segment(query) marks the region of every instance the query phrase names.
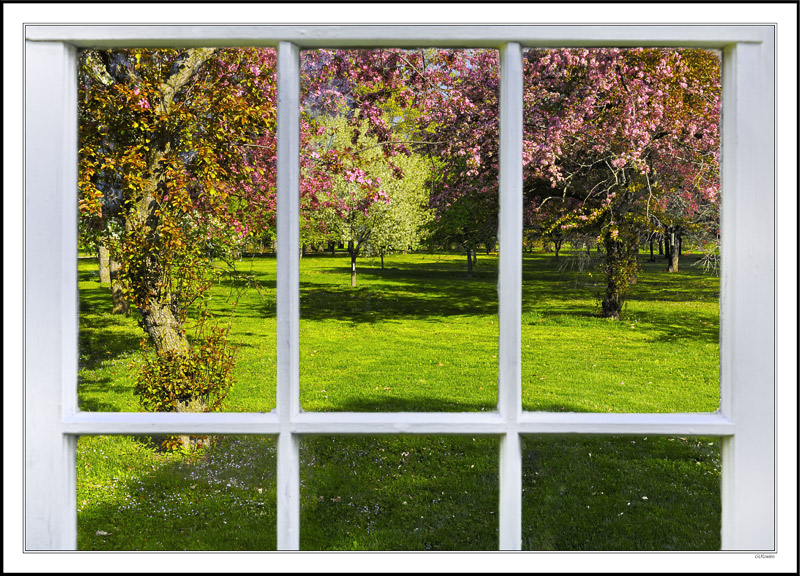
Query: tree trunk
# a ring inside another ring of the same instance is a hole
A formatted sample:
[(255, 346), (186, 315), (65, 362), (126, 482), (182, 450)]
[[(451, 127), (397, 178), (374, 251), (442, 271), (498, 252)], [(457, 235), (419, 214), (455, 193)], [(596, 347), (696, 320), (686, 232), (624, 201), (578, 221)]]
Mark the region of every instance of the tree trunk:
[(357, 278), (356, 263), (358, 252), (355, 244), (353, 240), (348, 241), (347, 250), (350, 256), (351, 260), (351, 287), (357, 287)]
[(382, 251), (380, 252), (381, 266), (381, 270), (384, 270), (384, 252)]
[(106, 284), (111, 283), (109, 255), (109, 249), (103, 245), (98, 245), (98, 261), (100, 282)]
[(555, 260), (558, 262), (560, 249), (561, 249), (563, 240), (559, 239), (558, 240), (554, 240), (554, 244)]
[(652, 235), (649, 240), (650, 256), (649, 262), (655, 262), (654, 253), (654, 239)]
[(467, 274), (470, 278), (473, 274), (474, 262), (472, 258), (472, 250), (471, 248), (467, 248), (467, 256), (468, 270)]
[[(159, 248), (160, 244), (158, 228), (161, 222), (156, 200), (166, 189), (165, 171), (162, 163), (172, 144), (168, 135), (161, 134), (154, 136), (147, 159), (149, 178), (137, 191), (130, 203), (131, 211), (128, 215), (125, 226), (130, 241), (129, 250), (140, 251), (136, 258), (126, 258), (125, 280), (131, 290), (132, 302), (140, 310), (140, 325), (148, 335), (158, 352), (168, 350), (182, 355), (191, 349), (181, 322), (170, 305), (173, 296), (168, 292), (170, 284), (168, 273), (162, 270)], [(169, 119), (178, 105), (175, 99), (192, 81), (198, 71), (214, 54), (217, 48), (190, 48), (179, 68), (159, 86), (160, 96), (153, 104), (153, 113)], [(201, 411), (205, 409), (202, 398), (188, 396), (180, 400), (176, 411)], [(238, 259), (241, 255), (238, 249), (234, 256)]]
[(670, 243), (671, 239), (670, 232), (670, 228), (666, 228), (664, 234), (664, 255), (667, 260), (669, 260), (671, 251), (671, 245)]
[(161, 302), (150, 301), (146, 309), (141, 311), (141, 317), (142, 326), (148, 334), (157, 351), (168, 351), (182, 353), (189, 352), (190, 346), (181, 322), (176, 318), (169, 306)]
[(336, 250), (336, 244), (335, 242), (331, 242), (329, 243), (329, 247), (332, 256), (335, 256)]
[(658, 242), (658, 253), (663, 256), (664, 252), (664, 249), (663, 238), (659, 233)]
[(613, 238), (609, 232), (605, 232), (603, 240), (605, 251), (605, 261), (604, 265), (606, 278), (606, 293), (602, 303), (602, 316), (611, 319), (617, 319), (632, 285), (636, 283), (636, 260), (638, 252), (638, 242), (633, 235), (620, 234), (619, 238)]
[(118, 262), (110, 258), (109, 273), (112, 290), (112, 314), (122, 314), (127, 315), (129, 312), (129, 304), (124, 294), (119, 276), (119, 270), (120, 266)]
[(667, 271), (671, 273), (679, 271), (679, 243), (678, 241), (679, 233), (676, 229), (671, 227), (668, 232), (669, 236), (668, 266)]
[(678, 237), (678, 255), (681, 256), (682, 256), (682, 235), (679, 230)]

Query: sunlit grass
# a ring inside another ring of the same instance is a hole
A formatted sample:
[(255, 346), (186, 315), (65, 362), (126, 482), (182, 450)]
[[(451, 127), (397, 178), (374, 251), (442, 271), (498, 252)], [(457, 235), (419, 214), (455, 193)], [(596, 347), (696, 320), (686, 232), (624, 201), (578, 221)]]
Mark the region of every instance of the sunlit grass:
[[(315, 255), (301, 259), (300, 392), (304, 411), (492, 411), (497, 401), (497, 255), (480, 255), (474, 276), (468, 277), (463, 254), (410, 254), (387, 257), (383, 270), (378, 259), (359, 259), (358, 288), (351, 288), (347, 256)], [(526, 410), (620, 412), (716, 411), (719, 401), (719, 280), (690, 266), (692, 257), (683, 257), (679, 274), (667, 274), (663, 262), (648, 263), (643, 254), (637, 285), (619, 321), (606, 321), (597, 315), (603, 285), (595, 267), (578, 270), (566, 250), (557, 264), (552, 254), (524, 254), (522, 344), (523, 405)], [(303, 442), (301, 547), (305, 549), (497, 549), (497, 439), (487, 438), (385, 436), (379, 438), (309, 437)], [(560, 437), (527, 441), (525, 454), (523, 546), (532, 549), (713, 549), (719, 547), (718, 441), (651, 438), (632, 455), (625, 439)], [(80, 438), (78, 460), (79, 548), (84, 549), (272, 549), (275, 545), (274, 447), (271, 439), (220, 440), (214, 447), (192, 456), (159, 453), (156, 442), (119, 437)], [(269, 411), (276, 406), (275, 258), (267, 256), (241, 259), (234, 275), (211, 289), (209, 303), (222, 323), (232, 319), (230, 339), (238, 347), (235, 382), (223, 410), (241, 412)], [(133, 389), (140, 331), (134, 317), (112, 316), (109, 287), (97, 281), (96, 260), (79, 259), (80, 325), (79, 404), (84, 411), (140, 411)], [(611, 516), (625, 497), (638, 512), (627, 525)], [(659, 487), (664, 500), (629, 500), (640, 487), (656, 495)], [(601, 483), (614, 497), (601, 507), (592, 491)], [(233, 486), (217, 486), (213, 479), (227, 475)], [(601, 460), (584, 461), (583, 452), (604, 455)], [(598, 534), (598, 522), (612, 523)]]

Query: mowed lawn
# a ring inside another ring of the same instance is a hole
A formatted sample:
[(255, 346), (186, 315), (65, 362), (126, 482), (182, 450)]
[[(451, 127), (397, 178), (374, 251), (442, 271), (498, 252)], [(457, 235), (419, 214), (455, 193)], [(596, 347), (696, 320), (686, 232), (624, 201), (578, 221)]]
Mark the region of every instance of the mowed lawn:
[[(467, 277), (465, 255), (420, 253), (387, 257), (382, 270), (379, 259), (359, 259), (358, 287), (350, 288), (349, 261), (345, 254), (304, 256), (301, 260), (300, 383), (302, 409), (310, 411), (493, 411), (497, 400), (497, 256), (479, 254), (474, 276)], [(643, 253), (637, 283), (619, 322), (598, 318), (603, 285), (595, 263), (579, 271), (577, 255), (562, 251), (558, 262), (550, 252), (523, 255), (522, 391), (525, 410), (617, 412), (714, 412), (719, 405), (719, 279), (691, 266), (697, 257), (682, 257), (680, 273), (668, 274), (662, 259), (650, 264)], [(305, 549), (497, 549), (497, 438), (488, 437), (380, 437), (308, 437), (301, 447), (301, 547)], [(523, 548), (531, 549), (705, 550), (719, 548), (719, 443), (716, 438), (530, 437), (524, 445)], [(220, 437), (212, 449), (190, 457), (156, 451), (156, 440), (125, 437), (81, 438), (78, 453), (79, 548), (88, 549), (178, 550), (183, 549), (274, 549), (274, 441), (268, 437)], [(276, 352), (275, 258), (254, 256), (237, 261), (237, 274), (213, 287), (208, 300), (221, 322), (231, 321), (231, 339), (238, 347), (235, 383), (224, 408), (228, 411), (269, 411), (275, 407)], [(133, 389), (141, 335), (134, 317), (112, 316), (109, 287), (98, 282), (95, 258), (79, 259), (80, 319), (79, 403), (84, 411), (140, 411)]]

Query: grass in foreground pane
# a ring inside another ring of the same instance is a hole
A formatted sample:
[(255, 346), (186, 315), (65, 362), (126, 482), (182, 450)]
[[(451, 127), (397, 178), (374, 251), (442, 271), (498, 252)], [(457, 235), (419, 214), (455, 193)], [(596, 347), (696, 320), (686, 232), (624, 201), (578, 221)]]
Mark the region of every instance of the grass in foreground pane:
[(523, 438), (523, 550), (617, 550), (688, 551), (719, 550), (721, 545), (720, 460), (720, 443), (718, 438), (603, 436), (541, 436)]
[(165, 551), (198, 550), (274, 550), (276, 546), (276, 525), (275, 442), (273, 438), (261, 436), (235, 436), (213, 437), (211, 446), (189, 454), (162, 452), (155, 448), (160, 438), (121, 436), (80, 437), (77, 450), (78, 550), (130, 550)]
[(300, 548), (307, 550), (498, 550), (498, 439), (482, 437), (396, 436), (377, 437), (320, 436), (304, 438), (301, 444), (301, 521)]

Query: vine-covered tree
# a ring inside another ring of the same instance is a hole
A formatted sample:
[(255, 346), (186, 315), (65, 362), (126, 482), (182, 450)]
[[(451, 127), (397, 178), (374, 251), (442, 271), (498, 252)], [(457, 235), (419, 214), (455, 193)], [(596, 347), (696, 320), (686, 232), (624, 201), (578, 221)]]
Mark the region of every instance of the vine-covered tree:
[[(155, 402), (154, 408), (167, 411), (189, 402), (204, 404), (210, 397), (199, 398), (203, 369), (186, 362), (193, 353), (184, 325), (190, 310), (210, 285), (213, 274), (211, 257), (230, 244), (230, 235), (242, 235), (268, 217), (273, 208), (265, 199), (274, 187), (274, 166), (268, 162), (252, 163), (253, 146), (263, 146), (275, 128), (275, 55), (273, 50), (196, 48), (185, 50), (87, 50), (81, 54), (80, 95), (79, 205), (83, 232), (109, 248), (112, 258), (119, 262), (119, 278), (127, 298), (138, 311), (138, 319), (158, 357), (158, 364), (170, 372), (171, 387), (164, 401)], [(198, 340), (200, 354), (209, 346), (225, 347), (221, 329), (215, 329)], [(220, 362), (220, 370), (229, 371), (229, 363)]]

